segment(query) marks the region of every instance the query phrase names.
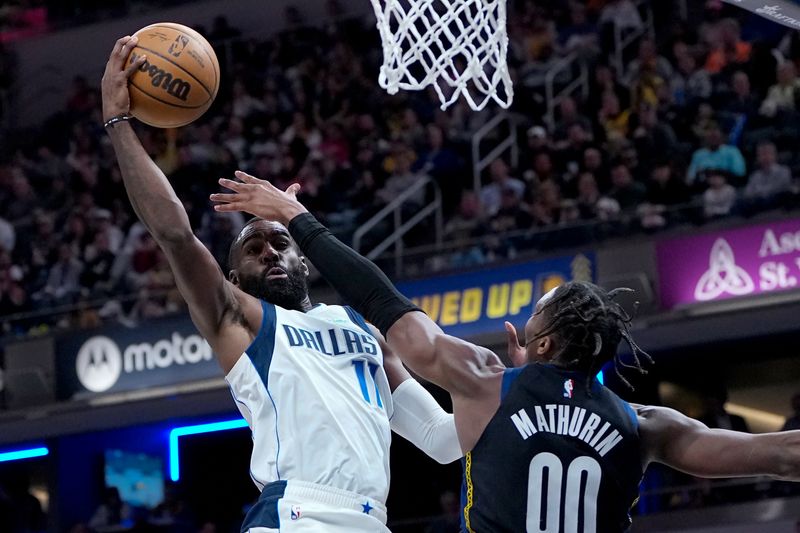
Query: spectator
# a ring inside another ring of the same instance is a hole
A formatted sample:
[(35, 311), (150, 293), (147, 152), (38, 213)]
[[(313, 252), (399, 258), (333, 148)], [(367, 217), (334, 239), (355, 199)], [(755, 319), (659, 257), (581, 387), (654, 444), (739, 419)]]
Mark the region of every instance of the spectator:
[(748, 120), (751, 120), (757, 116), (759, 112), (759, 105), (758, 100), (751, 90), (750, 78), (746, 72), (742, 71), (736, 71), (733, 75), (731, 81), (731, 92), (725, 95), (725, 97), (720, 103), (720, 109), (726, 112), (742, 116)]
[(641, 104), (635, 119), (636, 126), (632, 134), (632, 140), (639, 160), (645, 162), (645, 166), (642, 170), (644, 174), (648, 174), (652, 163), (667, 154), (674, 154), (677, 150), (677, 138), (674, 131), (668, 123), (658, 121), (657, 110), (653, 105)]
[(34, 295), (34, 299), (40, 301), (42, 307), (48, 307), (72, 303), (80, 290), (80, 278), (83, 267), (82, 263), (76, 258), (73, 247), (65, 243), (58, 247), (58, 260), (49, 270), (46, 283), (42, 290)]
[(597, 116), (597, 123), (600, 129), (601, 137), (610, 143), (615, 144), (619, 144), (627, 136), (630, 116), (630, 110), (621, 108), (619, 99), (613, 92), (605, 92), (602, 99), (602, 104)]
[(623, 82), (631, 86), (645, 74), (654, 75), (665, 81), (672, 78), (673, 70), (672, 66), (667, 59), (659, 55), (655, 42), (649, 39), (643, 39), (639, 45), (638, 56), (628, 64), (628, 69)]
[(533, 223), (538, 226), (547, 226), (555, 224), (559, 221), (562, 200), (561, 191), (557, 183), (551, 179), (540, 184), (535, 190), (534, 198), (530, 207), (530, 212), (533, 217)]
[(435, 124), (427, 126), (427, 144), (414, 165), (413, 171), (431, 176), (437, 182), (442, 192), (448, 214), (457, 202), (461, 189), (461, 181), (458, 174), (464, 169), (464, 164), (459, 156), (447, 143), (444, 130)]
[(673, 220), (682, 218), (679, 213), (669, 212), (669, 208), (687, 203), (690, 197), (688, 188), (683, 181), (676, 178), (669, 163), (659, 163), (652, 169), (650, 181), (648, 185), (646, 203), (642, 204), (637, 212), (639, 216), (642, 227), (646, 229), (654, 229), (661, 228), (667, 225)]
[(627, 108), (630, 102), (629, 93), (628, 88), (621, 84), (617, 75), (612, 67), (603, 63), (598, 63), (594, 68), (593, 76), (590, 82), (590, 86), (589, 95), (586, 109), (601, 109), (606, 93), (611, 93), (616, 96), (622, 108)]
[(576, 200), (578, 210), (582, 219), (589, 220), (595, 219), (597, 215), (596, 209), (598, 201), (602, 198), (595, 177), (591, 172), (585, 171), (579, 175), (577, 182), (577, 195)]
[(723, 390), (713, 391), (713, 392), (705, 398), (705, 413), (698, 418), (703, 423), (711, 428), (723, 429), (750, 433), (749, 428), (744, 418), (738, 415), (732, 414), (726, 410), (725, 405), (728, 400), (728, 392)]
[(706, 60), (705, 69), (712, 74), (718, 74), (730, 65), (739, 65), (747, 63), (750, 58), (752, 47), (749, 43), (741, 40), (741, 32), (739, 24), (735, 19), (724, 19), (718, 23), (712, 45), (713, 47)]
[[(399, 195), (404, 192), (423, 178), (422, 174), (415, 173), (411, 170), (415, 159), (414, 153), (409, 148), (401, 148), (394, 159), (394, 170), (388, 178), (383, 188), (377, 191), (376, 195), (377, 199), (386, 204), (390, 203)], [(414, 194), (408, 198), (407, 207), (412, 210), (423, 206), (425, 202), (425, 191), (422, 187)]]
[(558, 113), (558, 118), (553, 136), (556, 143), (556, 148), (559, 149), (558, 143), (562, 143), (568, 139), (570, 129), (573, 125), (578, 124), (582, 127), (584, 131), (591, 131), (591, 124), (590, 120), (579, 112), (577, 104), (573, 97), (566, 96), (559, 102)]
[(718, 126), (714, 125), (705, 132), (705, 147), (696, 150), (692, 156), (687, 175), (687, 183), (691, 186), (697, 186), (700, 182), (699, 175), (702, 171), (712, 169), (725, 171), (737, 178), (744, 176), (746, 168), (744, 159), (738, 148), (734, 146), (723, 144), (722, 130)]
[(708, 188), (703, 195), (704, 214), (708, 219), (723, 217), (730, 214), (736, 200), (736, 190), (728, 183), (727, 174), (724, 170), (714, 169), (707, 170), (707, 178)]
[(9, 204), (5, 206), (3, 213), (5, 218), (10, 222), (15, 225), (23, 221), (29, 216), (37, 206), (39, 200), (27, 177), (24, 175), (20, 169), (16, 168), (13, 172), (13, 177), (11, 183), (11, 200)]
[(787, 61), (777, 66), (777, 83), (769, 88), (766, 98), (762, 103), (760, 107), (761, 114), (770, 117), (775, 117), (784, 112), (793, 112), (796, 108), (796, 103), (798, 96), (798, 89), (800, 89), (800, 80), (797, 76), (797, 72), (794, 63)]
[(480, 194), (480, 200), (487, 215), (492, 217), (500, 209), (502, 192), (506, 188), (511, 189), (517, 197), (521, 199), (525, 190), (525, 184), (521, 181), (510, 176), (508, 166), (504, 160), (497, 158), (490, 166), (490, 174), (492, 182), (481, 189)]
[(647, 194), (647, 202), (655, 205), (672, 206), (684, 204), (690, 201), (691, 196), (688, 188), (684, 182), (675, 176), (672, 165), (668, 162), (656, 163), (651, 172), (651, 179), (648, 185)]
[(624, 162), (616, 162), (611, 169), (611, 173), (612, 189), (608, 195), (619, 204), (620, 209), (624, 211), (637, 208), (643, 202), (646, 196), (646, 189), (642, 184), (634, 180), (629, 168)]
[(609, 190), (611, 186), (610, 177), (610, 172), (605, 161), (603, 152), (595, 147), (590, 147), (584, 150), (581, 171), (592, 173), (601, 192)]
[(671, 91), (677, 104), (683, 107), (689, 107), (700, 101), (708, 99), (712, 95), (713, 86), (710, 74), (706, 70), (697, 68), (697, 61), (691, 52), (685, 52), (677, 58), (677, 70), (672, 73), (672, 77), (669, 79)]
[(112, 284), (111, 274), (116, 257), (115, 253), (111, 250), (110, 240), (107, 232), (102, 231), (95, 234), (93, 243), (87, 247), (85, 257), (85, 266), (81, 275), (81, 282), (82, 286), (89, 290), (90, 294), (95, 297), (104, 295), (110, 292)]
[(522, 209), (521, 200), (512, 188), (507, 187), (502, 190), (501, 197), (501, 204), (499, 209), (489, 221), (489, 227), (492, 233), (499, 235), (505, 233), (514, 232), (515, 230), (529, 228), (532, 223), (532, 219), (530, 215), (527, 211)]
[(800, 429), (800, 394), (795, 394), (792, 398), (791, 402), (793, 411), (793, 415), (787, 419), (782, 428), (781, 431), (787, 431), (796, 430)]
[(597, 52), (598, 41), (597, 26), (591, 22), (587, 16), (587, 8), (582, 2), (574, 1), (569, 1), (569, 23), (560, 29), (558, 33), (558, 43), (561, 50), (562, 54), (568, 54), (574, 52), (590, 57), (594, 56)]
[(743, 192), (743, 208), (748, 214), (753, 211), (769, 209), (778, 206), (791, 189), (792, 185), (792, 178), (789, 168), (777, 163), (777, 153), (775, 145), (771, 142), (765, 141), (757, 145), (757, 170), (752, 173)]
[(456, 241), (464, 241), (476, 237), (480, 232), (481, 227), (483, 223), (482, 208), (478, 195), (473, 191), (463, 191), (460, 202), (458, 212), (450, 218), (444, 228), (444, 235), (445, 239)]

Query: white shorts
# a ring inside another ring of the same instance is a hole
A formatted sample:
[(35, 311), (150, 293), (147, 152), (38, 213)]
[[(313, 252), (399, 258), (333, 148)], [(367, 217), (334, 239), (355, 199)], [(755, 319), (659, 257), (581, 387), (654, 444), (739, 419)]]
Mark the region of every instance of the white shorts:
[(388, 533), (389, 529), (385, 525), (387, 518), (385, 506), (381, 503), (353, 492), (307, 482), (290, 480), (274, 482), (265, 486), (258, 501), (247, 514), (241, 529), (242, 533), (352, 533), (356, 532), (373, 533)]

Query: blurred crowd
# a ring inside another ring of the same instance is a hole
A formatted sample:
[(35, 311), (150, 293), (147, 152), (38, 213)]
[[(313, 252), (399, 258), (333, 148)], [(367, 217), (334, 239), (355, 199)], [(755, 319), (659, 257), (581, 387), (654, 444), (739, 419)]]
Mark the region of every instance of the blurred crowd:
[[(797, 204), (800, 158), (792, 149), (800, 136), (798, 128), (800, 37), (715, 1), (693, 7), (695, 24), (682, 24), (675, 10), (654, 2), (638, 5), (629, 0), (511, 2), (509, 62), (517, 92), (512, 112), (520, 119), (521, 157), (517, 163), (503, 157), (492, 162), (478, 191), (473, 186), (470, 142), (474, 133), (496, 110), (474, 113), (462, 101), (443, 112), (433, 91), (387, 96), (375, 81), (383, 57), (378, 35), (369, 21), (344, 18), (335, 1), (329, 2), (330, 19), (324, 28), (306, 26), (300, 8), (287, 9), (285, 31), (269, 39), (246, 39), (221, 16), (208, 28), (197, 28), (215, 44), (225, 77), (214, 106), (202, 120), (179, 130), (138, 129), (144, 146), (174, 185), (200, 238), (224, 267), (229, 244), (246, 220), (242, 215), (215, 214), (206, 198), (218, 189), (217, 179), (241, 168), (282, 188), (296, 181), (302, 185), (301, 200), (342, 239), (349, 240), (360, 225), (419, 180), (431, 178), (442, 192), (446, 241), (463, 243), (456, 252), (430, 255), (426, 268), (461, 268), (514, 257), (521, 252), (585, 245), (597, 239), (790, 208)], [(0, 166), (0, 314), (17, 317), (3, 322), (6, 332), (23, 333), (57, 327), (91, 327), (111, 318), (127, 324), (183, 309), (165, 258), (131, 211), (102, 121), (98, 81), (76, 77), (63, 108), (34, 132), (7, 132), (6, 156)], [(547, 120), (542, 75), (567, 56), (589, 69), (588, 89), (560, 99), (552, 121)], [(427, 244), (432, 233), (425, 227), (408, 235), (406, 246)], [(422, 188), (403, 208), (411, 214), (431, 198)], [(366, 240), (374, 245), (390, 230), (379, 224)], [(619, 51), (617, 35), (639, 36)]]

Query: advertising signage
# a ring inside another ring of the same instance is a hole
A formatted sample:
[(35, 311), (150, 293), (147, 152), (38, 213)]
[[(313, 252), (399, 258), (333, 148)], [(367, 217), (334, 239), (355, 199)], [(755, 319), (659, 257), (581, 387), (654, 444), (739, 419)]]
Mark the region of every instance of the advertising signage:
[(520, 328), (531, 315), (536, 301), (552, 288), (571, 280), (593, 281), (595, 274), (594, 254), (588, 253), (528, 262), (479, 271), (398, 283), (397, 288), (421, 308), (449, 334), (460, 337), (502, 331), (504, 321), (508, 320)]
[(197, 332), (187, 315), (183, 315), (144, 322), (133, 328), (116, 325), (86, 332), (74, 332), (57, 339), (55, 344), (59, 381), (59, 397), (89, 396), (102, 393), (113, 393), (188, 382), (222, 376), (222, 372), (214, 359), (210, 346)]
[(796, 289), (800, 280), (800, 219), (796, 219), (705, 234), (662, 240), (656, 245), (661, 301), (664, 308), (672, 308), (677, 306)]

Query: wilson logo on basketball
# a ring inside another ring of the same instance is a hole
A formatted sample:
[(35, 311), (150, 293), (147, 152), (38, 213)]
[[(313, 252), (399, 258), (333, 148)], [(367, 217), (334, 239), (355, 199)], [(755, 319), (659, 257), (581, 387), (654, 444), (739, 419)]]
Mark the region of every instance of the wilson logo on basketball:
[[(146, 60), (139, 68), (139, 71), (147, 73), (151, 80), (152, 87), (159, 87), (163, 89), (170, 95), (183, 101), (187, 101), (191, 88), (191, 83), (178, 77), (173, 77), (171, 73), (167, 72)], [(139, 54), (131, 53), (129, 63), (133, 63), (137, 58)]]

